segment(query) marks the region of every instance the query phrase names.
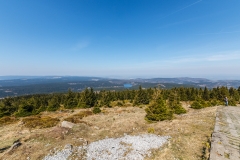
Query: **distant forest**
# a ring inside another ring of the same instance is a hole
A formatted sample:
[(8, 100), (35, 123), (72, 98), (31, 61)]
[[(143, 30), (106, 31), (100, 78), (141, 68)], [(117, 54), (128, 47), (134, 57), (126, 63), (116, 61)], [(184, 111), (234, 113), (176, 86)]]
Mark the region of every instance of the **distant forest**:
[(17, 77), (11, 77), (14, 78), (19, 78), (17, 79), (5, 79), (10, 77), (0, 77), (0, 85), (0, 98), (19, 96), (37, 94), (63, 93), (66, 93), (70, 88), (74, 92), (81, 92), (85, 90), (85, 88), (92, 87), (96, 93), (96, 91), (106, 90), (123, 91), (127, 89), (133, 90), (137, 90), (140, 85), (144, 88), (155, 88), (169, 89), (177, 87), (178, 88), (182, 87), (187, 88), (192, 88), (190, 87), (199, 88), (204, 88), (205, 86), (209, 89), (215, 88), (219, 86), (224, 86), (230, 88), (230, 87), (237, 88), (240, 86), (240, 80), (216, 80), (216, 81), (200, 78), (165, 78), (139, 79), (141, 78), (135, 79), (114, 79), (94, 77), (73, 77), (69, 76), (63, 77)]
[[(162, 116), (166, 116), (166, 114), (159, 116), (159, 114), (166, 112), (170, 114), (177, 114), (186, 113), (185, 109), (181, 105), (180, 101), (189, 101), (192, 108), (199, 109), (201, 108), (219, 105), (224, 105), (224, 97), (227, 96), (229, 100), (229, 105), (234, 106), (239, 103), (240, 97), (240, 86), (238, 89), (232, 88), (223, 87), (219, 87), (211, 89), (206, 88), (193, 88), (195, 87), (187, 88), (183, 87), (168, 89), (161, 89), (155, 88), (143, 89), (140, 85), (137, 90), (109, 91), (104, 90), (100, 91), (94, 91), (93, 88), (87, 88), (81, 92), (74, 92), (70, 90), (66, 93), (44, 94), (39, 94), (5, 98), (0, 100), (0, 118), (6, 116), (22, 117), (39, 114), (45, 111), (53, 111), (71, 109), (82, 108), (86, 108), (101, 109), (102, 107), (127, 106), (146, 106), (147, 118), (150, 120), (160, 120), (169, 119), (172, 117), (161, 118)], [(158, 113), (158, 115), (153, 114)]]

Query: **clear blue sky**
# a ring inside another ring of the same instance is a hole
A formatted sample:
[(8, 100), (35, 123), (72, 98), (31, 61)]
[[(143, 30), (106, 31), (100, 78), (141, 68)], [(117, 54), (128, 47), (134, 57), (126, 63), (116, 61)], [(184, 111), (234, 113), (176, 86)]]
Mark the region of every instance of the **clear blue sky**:
[(59, 75), (92, 76), (130, 78), (139, 77), (198, 77), (214, 79), (240, 79), (240, 0), (118, 0), (7, 0), (0, 0), (0, 76), (9, 75)]

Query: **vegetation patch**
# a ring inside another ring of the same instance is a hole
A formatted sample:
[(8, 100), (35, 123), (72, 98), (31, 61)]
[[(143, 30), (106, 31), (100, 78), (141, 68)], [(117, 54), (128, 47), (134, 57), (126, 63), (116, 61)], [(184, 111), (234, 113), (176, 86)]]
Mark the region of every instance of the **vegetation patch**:
[(66, 93), (52, 94), (42, 94), (30, 95), (15, 97), (11, 97), (0, 99), (0, 118), (6, 116), (10, 116), (25, 117), (30, 116), (37, 115), (45, 111), (55, 111), (65, 109), (86, 108), (101, 107), (110, 108), (115, 106), (122, 107), (128, 107), (135, 106), (144, 108), (148, 106), (154, 101), (155, 101), (157, 96), (160, 96), (166, 104), (169, 110), (175, 114), (179, 114), (186, 113), (186, 110), (181, 106), (180, 102), (192, 102), (192, 108), (197, 109), (213, 106), (224, 105), (224, 98), (228, 97), (228, 106), (234, 106), (238, 105), (240, 98), (240, 86), (238, 89), (234, 88), (220, 87), (210, 89), (206, 88), (193, 88), (195, 87), (187, 88), (183, 87), (167, 89), (162, 89), (142, 88), (140, 85), (138, 90), (107, 91), (102, 91), (96, 92), (91, 88), (87, 88), (81, 92), (74, 92), (70, 90)]
[(204, 145), (202, 151), (202, 157), (201, 155), (202, 160), (208, 160), (209, 158), (210, 153), (211, 145), (210, 137), (208, 137), (208, 139), (206, 143)]
[(86, 117), (90, 115), (93, 115), (93, 112), (89, 111), (80, 111), (80, 112), (71, 116), (64, 119), (66, 121), (68, 121), (74, 123), (81, 123), (83, 122), (79, 119), (83, 119), (81, 118)]
[(147, 114), (146, 117), (147, 120), (150, 121), (158, 121), (169, 120), (173, 118), (173, 113), (167, 106), (164, 101), (161, 97), (158, 97), (154, 103), (152, 104), (145, 110)]
[(94, 107), (92, 111), (93, 111), (94, 114), (100, 113), (101, 111), (102, 110), (98, 107)]
[(153, 133), (151, 134), (155, 133), (155, 129), (151, 127), (149, 129), (148, 127), (148, 131), (147, 129), (148, 133)]
[(29, 117), (22, 119), (22, 121), (25, 127), (30, 128), (47, 128), (51, 127), (56, 126), (59, 121), (59, 119), (55, 118), (48, 117), (46, 116), (47, 117), (36, 116), (33, 116)]
[(14, 123), (18, 121), (19, 120), (15, 117), (5, 116), (7, 117), (4, 117), (0, 118), (0, 126)]
[(196, 109), (200, 109), (205, 107), (200, 103), (198, 101), (194, 101), (191, 105), (191, 108)]
[(122, 102), (118, 101), (116, 104), (116, 106), (119, 106), (120, 107), (124, 105)]

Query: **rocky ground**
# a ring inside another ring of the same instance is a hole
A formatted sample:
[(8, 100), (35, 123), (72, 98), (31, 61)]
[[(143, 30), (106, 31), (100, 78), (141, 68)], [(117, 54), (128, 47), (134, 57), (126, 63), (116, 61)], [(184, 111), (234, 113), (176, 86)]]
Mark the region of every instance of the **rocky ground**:
[(167, 143), (167, 142), (170, 137), (168, 136), (161, 137), (154, 134), (145, 134), (141, 135), (135, 136), (127, 135), (123, 136), (125, 137), (115, 138), (108, 138), (94, 142), (93, 142), (88, 145), (83, 145), (76, 147), (71, 146), (73, 145), (66, 145), (64, 149), (53, 154), (48, 156), (44, 157), (44, 160), (74, 159), (91, 160), (117, 160), (121, 159), (134, 160), (143, 160), (145, 156), (146, 157), (150, 157), (151, 155), (151, 150), (154, 149), (159, 149), (163, 144)]

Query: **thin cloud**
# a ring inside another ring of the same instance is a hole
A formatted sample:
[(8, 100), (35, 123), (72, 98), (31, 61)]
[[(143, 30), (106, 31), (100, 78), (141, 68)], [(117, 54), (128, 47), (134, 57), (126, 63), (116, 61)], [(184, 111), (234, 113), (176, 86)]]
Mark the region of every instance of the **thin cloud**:
[(190, 18), (192, 19), (182, 20), (184, 21), (179, 21), (174, 23), (170, 23), (165, 25), (161, 27), (159, 27), (159, 29), (166, 28), (172, 26), (173, 26), (185, 23), (196, 19), (197, 18)]
[(199, 56), (195, 57), (191, 56), (187, 57), (176, 57), (168, 60), (165, 62), (172, 63), (185, 63), (190, 62), (188, 63), (200, 62), (213, 61), (211, 62), (216, 61), (214, 62), (221, 61), (227, 61), (236, 60), (240, 60), (240, 52), (233, 52), (231, 53), (221, 53), (212, 55), (204, 56)]
[(227, 28), (233, 28), (237, 27), (237, 29), (240, 25), (240, 24), (236, 24), (238, 25), (234, 25)]
[(224, 54), (214, 55), (206, 58), (207, 61), (224, 61), (235, 60), (239, 60), (240, 58), (240, 53), (235, 53), (231, 54)]
[(214, 53), (216, 54), (201, 56), (197, 55), (193, 56), (187, 56), (171, 57), (167, 59), (158, 60), (144, 63), (138, 64), (141, 66), (150, 66), (155, 67), (160, 65), (161, 66), (169, 66), (177, 64), (195, 63), (212, 62), (225, 61), (240, 60), (240, 51), (233, 51), (235, 52)]
[(84, 40), (80, 41), (76, 44), (75, 45), (72, 49), (74, 51), (78, 51), (89, 46), (90, 42), (89, 40)]
[(161, 18), (162, 19), (177, 13), (190, 7), (196, 4), (201, 2), (202, 1), (204, 0), (200, 0), (198, 1), (197, 1), (189, 5), (184, 7), (169, 14)]
[(240, 31), (232, 31), (228, 32), (220, 32), (210, 33), (196, 34), (197, 35), (213, 35), (226, 34), (239, 33), (240, 33)]

